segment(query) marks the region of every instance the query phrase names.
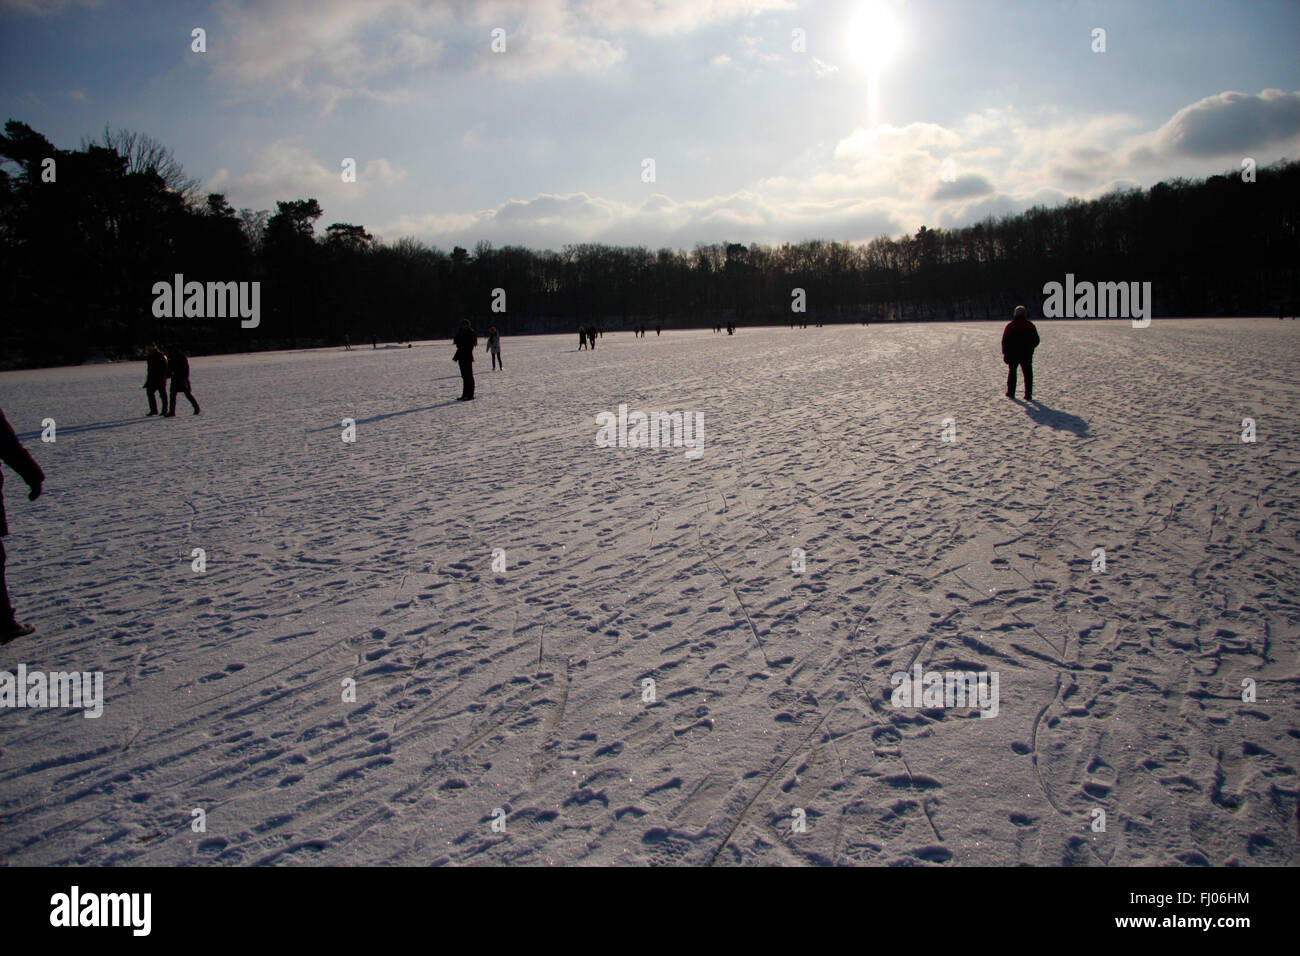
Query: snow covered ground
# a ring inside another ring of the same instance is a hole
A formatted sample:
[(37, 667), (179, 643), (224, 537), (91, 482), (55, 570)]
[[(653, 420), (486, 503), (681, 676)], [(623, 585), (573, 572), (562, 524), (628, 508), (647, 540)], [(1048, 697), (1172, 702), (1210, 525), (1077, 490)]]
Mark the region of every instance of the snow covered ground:
[[(670, 332), (659, 338), (608, 332), (594, 352), (577, 352), (575, 335), (504, 340), (505, 372), (492, 373), (480, 351), (478, 401), (461, 404), (451, 344), (196, 358), (192, 378), (202, 417), (144, 418), (143, 363), (0, 374), (0, 404), (48, 475), (45, 496), (31, 504), (18, 477), (7, 476), (11, 592), (37, 634), (0, 648), (0, 669), (104, 671), (103, 717), (65, 709), (0, 709), (0, 856), (10, 864), (375, 863), (1295, 864), (1300, 836), (1300, 632), (1297, 489), (1300, 466), (1300, 324), (1288, 321), (1158, 321), (1139, 331), (1126, 322), (1041, 322), (1035, 407), (1004, 398), (998, 323)], [(597, 448), (597, 414), (636, 409), (703, 413), (704, 453), (694, 461), (680, 448)], [(998, 673), (997, 716), (964, 707), (895, 708), (891, 673), (921, 670)], [(43, 418), (57, 420), (56, 443), (39, 440)], [(341, 441), (341, 419), (356, 419), (356, 443)], [(1256, 420), (1257, 441), (1242, 442), (1242, 418)], [(206, 573), (192, 570), (192, 549), (205, 549)]]

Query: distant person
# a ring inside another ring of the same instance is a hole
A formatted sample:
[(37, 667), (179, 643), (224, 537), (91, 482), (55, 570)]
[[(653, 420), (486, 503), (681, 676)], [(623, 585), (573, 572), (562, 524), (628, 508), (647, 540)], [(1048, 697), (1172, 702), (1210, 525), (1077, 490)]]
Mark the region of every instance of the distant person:
[(350, 337), (346, 332), (344, 338), (345, 342), (345, 350), (351, 350)]
[(1034, 351), (1041, 341), (1033, 323), (1029, 320), (1024, 306), (1017, 306), (1014, 311), (1013, 318), (1005, 328), (1002, 338), (1002, 350), (1004, 362), (1008, 365), (1008, 371), (1006, 395), (1013, 398), (1016, 385), (1017, 367), (1023, 370), (1025, 391), (1024, 399), (1031, 402), (1033, 383), (1032, 360)]
[(172, 345), (167, 352), (167, 358), (169, 373), (171, 379), (169, 408), (164, 417), (175, 417), (178, 394), (184, 394), (192, 407), (194, 415), (200, 415), (200, 408), (192, 393), (189, 378), (190, 371), (188, 359), (182, 350), (176, 345)]
[(660, 325), (656, 325), (656, 334), (658, 338), (661, 334), (662, 330), (662, 326)]
[[(0, 409), (0, 459), (22, 477), (29, 487), (28, 499), (33, 501), (40, 496), (44, 477), (43, 471), (19, 441), (12, 427)], [(34, 627), (16, 622), (16, 613), (10, 602), (5, 579), (5, 565), (6, 557), (2, 539), (8, 533), (3, 500), (3, 471), (0, 469), (0, 645), (34, 632)]]
[(143, 386), (147, 392), (149, 410), (146, 417), (158, 415), (161, 410), (165, 414), (168, 408), (167, 397), (167, 389), (168, 367), (167, 358), (154, 342), (146, 353), (146, 381)]
[(372, 350), (377, 350), (377, 336), (372, 337)]
[(588, 332), (589, 348), (594, 351), (597, 335), (595, 325), (589, 327)]
[(500, 342), (500, 337), (497, 329), (494, 325), (489, 331), (485, 348), (491, 355), (492, 359), (492, 371), (497, 370), (499, 365), (502, 371), (504, 366), (501, 361)]
[(579, 326), (578, 332), (580, 341), (579, 350), (585, 350), (587, 343), (587, 335), (585, 327)]
[(473, 373), (473, 353), (477, 343), (477, 336), (470, 324), (469, 320), (465, 319), (461, 323), (460, 329), (452, 339), (457, 348), (453, 358), (459, 365), (463, 383), (462, 395), (456, 400), (465, 401), (474, 400), (475, 384)]

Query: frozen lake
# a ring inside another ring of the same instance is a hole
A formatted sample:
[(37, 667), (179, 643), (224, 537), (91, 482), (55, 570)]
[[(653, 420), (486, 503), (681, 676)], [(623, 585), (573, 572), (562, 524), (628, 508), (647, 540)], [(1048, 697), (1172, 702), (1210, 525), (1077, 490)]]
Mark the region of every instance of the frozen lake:
[[(451, 343), (192, 359), (192, 384), (204, 414), (146, 419), (142, 363), (0, 374), (0, 405), (48, 476), (43, 497), (31, 504), (17, 475), (5, 476), (11, 598), (38, 633), (0, 648), (0, 669), (103, 671), (103, 716), (36, 708), (0, 710), (0, 855), (10, 864), (373, 863), (1295, 864), (1298, 838), (1300, 632), (1297, 485), (1300, 468), (1300, 322), (1157, 319), (1147, 330), (1122, 322), (1040, 321), (1034, 406), (1005, 398), (999, 324), (888, 325), (604, 335), (594, 352), (577, 351), (576, 334), (503, 340), (504, 372), (492, 373), (480, 343), (477, 401), (461, 404)], [(704, 448), (598, 448), (596, 415), (628, 409), (702, 414)], [(996, 673), (996, 716), (967, 707), (895, 707), (893, 673)], [(58, 423), (55, 443), (39, 439), (44, 418)], [(341, 441), (342, 419), (356, 420), (355, 443)], [(1256, 442), (1242, 442), (1243, 418), (1256, 421)]]

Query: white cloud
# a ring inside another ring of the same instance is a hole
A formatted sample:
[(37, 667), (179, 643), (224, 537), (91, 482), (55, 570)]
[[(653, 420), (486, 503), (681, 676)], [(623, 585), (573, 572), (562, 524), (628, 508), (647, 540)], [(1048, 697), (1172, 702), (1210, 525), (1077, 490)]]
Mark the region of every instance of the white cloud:
[(592, 74), (602, 74), (626, 58), (625, 48), (600, 37), (552, 31), (532, 32), (526, 30), (506, 37), (505, 51), (497, 53), (486, 47), (479, 60), (480, 68), (486, 73), (512, 80), (525, 80), (561, 72)]
[[(811, 237), (863, 242), (877, 236), (914, 232), (921, 224), (957, 228), (993, 216), (1017, 213), (1037, 204), (1056, 205), (1073, 196), (1092, 198), (1111, 190), (1181, 174), (1148, 145), (1148, 156), (1134, 157), (1173, 122), (1152, 128), (1125, 114), (1068, 117), (1051, 108), (1032, 110), (997, 108), (971, 114), (947, 125), (927, 121), (852, 130), (834, 141), (811, 145), (779, 175), (761, 178), (723, 194), (687, 200), (652, 191), (610, 198), (587, 191), (543, 192), (480, 209), (414, 212), (374, 225), (374, 231), (392, 240), (408, 234), (440, 246), (471, 245), (479, 240), (552, 249), (579, 241), (689, 248), (697, 242), (727, 241), (777, 243)], [(396, 185), (404, 175), (377, 159), (364, 165), (357, 188), (343, 184), (333, 163), (315, 159), (295, 140), (281, 140), (268, 149), (253, 171), (236, 177), (219, 171), (212, 188), (228, 188), (237, 204), (269, 206), (273, 200), (313, 195), (323, 200), (358, 196), (366, 187)], [(474, 127), (464, 134), (472, 144), (480, 133)]]
[[(322, 101), (327, 111), (343, 97), (396, 97), (406, 92), (381, 81), (442, 60), (448, 34), (476, 29), (482, 32), (480, 51), (470, 61), (507, 79), (522, 80), (562, 73), (602, 74), (623, 61), (626, 54), (617, 34), (676, 35), (767, 11), (793, 8), (789, 0), (446, 0), (219, 0), (220, 28), (209, 29), (209, 56), (219, 76), (248, 91), (269, 88), (284, 89)], [(492, 53), (490, 30), (499, 27), (507, 32), (507, 52)], [(42, 5), (36, 0), (0, 0), (19, 8)]]
[(1240, 157), (1264, 147), (1296, 143), (1300, 138), (1300, 91), (1288, 92), (1278, 89), (1267, 89), (1256, 95), (1228, 91), (1204, 98), (1180, 110), (1149, 138), (1149, 144), (1158, 154), (1193, 157)]
[(218, 75), (238, 87), (253, 89), (279, 87), (323, 100), (326, 111), (344, 96), (381, 96), (385, 93), (371, 88), (370, 81), (402, 70), (413, 70), (436, 62), (444, 48), (439, 29), (446, 20), (446, 10), (440, 5), (415, 3), (410, 0), (368, 0), (364, 4), (343, 0), (223, 0), (216, 6), (221, 25), (208, 31), (208, 54)]
[(411, 235), (441, 247), (469, 246), (483, 238), (496, 244), (523, 244), (538, 248), (558, 248), (569, 243), (589, 242), (690, 248), (697, 242), (726, 241), (776, 243), (795, 237), (821, 237), (863, 242), (883, 233), (896, 233), (900, 227), (883, 202), (859, 199), (840, 199), (828, 202), (774, 202), (753, 191), (743, 190), (702, 200), (678, 202), (663, 194), (653, 194), (638, 205), (580, 193), (539, 195), (529, 200), (510, 200), (497, 207), (470, 213), (407, 215), (377, 227), (377, 233), (389, 240)]
[(712, 24), (750, 17), (764, 12), (796, 9), (795, 4), (786, 0), (663, 0), (578, 0), (569, 6), (575, 19), (581, 22), (589, 22), (599, 29), (609, 31), (632, 31), (653, 35), (670, 35), (693, 31)]
[[(206, 191), (226, 193), (233, 206), (274, 209), (276, 201), (311, 197), (326, 202), (361, 198), (374, 189), (382, 189), (400, 185), (406, 177), (405, 171), (394, 168), (386, 159), (378, 158), (363, 161), (356, 157), (339, 157), (330, 165), (320, 162), (295, 137), (273, 141), (260, 155), (254, 169), (235, 176), (225, 169), (219, 169), (207, 184)], [(356, 182), (344, 182), (342, 162), (346, 158), (357, 159)]]

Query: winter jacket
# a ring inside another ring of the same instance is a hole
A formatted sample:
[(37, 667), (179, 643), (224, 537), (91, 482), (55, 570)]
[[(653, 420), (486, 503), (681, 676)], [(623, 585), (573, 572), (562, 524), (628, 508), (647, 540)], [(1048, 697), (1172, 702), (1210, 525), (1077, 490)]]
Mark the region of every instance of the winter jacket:
[(454, 335), (453, 342), (457, 348), (452, 360), (459, 362), (473, 362), (473, 352), (477, 344), (477, 336), (472, 328), (463, 328)]
[[(2, 410), (0, 410), (0, 459), (22, 477), (30, 487), (35, 488), (45, 480), (43, 471), (19, 441), (13, 429), (6, 419)], [(8, 535), (3, 499), (3, 470), (0, 468), (0, 536)]]
[(180, 392), (188, 388), (190, 367), (187, 357), (181, 351), (175, 351), (168, 354), (168, 361), (169, 373), (174, 387)]
[(1031, 359), (1034, 351), (1041, 341), (1033, 323), (1026, 318), (1015, 318), (1005, 327), (1002, 339), (1002, 349), (1004, 360), (1008, 362), (1020, 359)]
[(155, 351), (146, 355), (147, 371), (146, 381), (144, 387), (159, 389), (163, 388), (168, 377), (168, 365), (166, 357), (163, 353)]

